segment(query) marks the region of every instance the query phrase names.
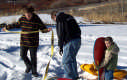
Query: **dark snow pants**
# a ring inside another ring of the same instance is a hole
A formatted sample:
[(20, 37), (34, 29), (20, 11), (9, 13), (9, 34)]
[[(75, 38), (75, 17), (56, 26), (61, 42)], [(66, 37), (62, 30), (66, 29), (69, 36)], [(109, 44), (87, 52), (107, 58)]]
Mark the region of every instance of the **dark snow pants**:
[[(21, 46), (20, 51), (20, 55), (24, 62), (26, 66), (26, 68), (31, 68), (32, 69), (32, 73), (36, 73), (37, 71), (37, 47), (29, 47)], [(28, 58), (27, 53), (29, 49), (30, 53), (30, 57), (31, 59)]]

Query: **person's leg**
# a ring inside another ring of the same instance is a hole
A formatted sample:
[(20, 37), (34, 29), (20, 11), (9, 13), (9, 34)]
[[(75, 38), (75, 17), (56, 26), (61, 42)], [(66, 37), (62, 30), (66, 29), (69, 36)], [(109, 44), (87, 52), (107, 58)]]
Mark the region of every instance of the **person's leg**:
[(29, 48), (30, 52), (31, 60), (32, 70), (32, 74), (37, 74), (37, 47), (31, 47)]
[(110, 77), (109, 75), (109, 79), (112, 80), (113, 80), (113, 72), (115, 71), (111, 70), (109, 72)]
[(80, 48), (81, 44), (81, 39), (74, 39), (76, 40), (72, 41), (72, 46), (70, 50), (72, 51), (70, 53), (74, 54), (72, 55), (74, 62), (72, 65), (74, 75), (74, 79), (79, 77), (77, 70), (77, 65), (76, 56)]
[(22, 46), (21, 45), (20, 51), (20, 55), (24, 62), (26, 66), (26, 68), (25, 72), (28, 73), (30, 72), (31, 68), (31, 63), (28, 57), (27, 56), (28, 47)]
[(115, 71), (111, 70), (105, 70), (105, 80), (113, 80), (113, 72)]
[(73, 80), (77, 78), (78, 76), (77, 67), (76, 56), (81, 44), (81, 40), (80, 39), (76, 39), (69, 42), (69, 43), (64, 46), (64, 50), (63, 57), (62, 61), (65, 73), (65, 77), (68, 78), (73, 79)]
[(69, 54), (69, 47), (70, 47), (69, 43), (65, 45), (64, 48), (62, 59), (63, 69), (64, 67), (65, 78), (66, 78), (72, 79), (72, 73), (73, 75), (72, 71), (72, 67), (70, 65), (73, 61), (70, 55)]

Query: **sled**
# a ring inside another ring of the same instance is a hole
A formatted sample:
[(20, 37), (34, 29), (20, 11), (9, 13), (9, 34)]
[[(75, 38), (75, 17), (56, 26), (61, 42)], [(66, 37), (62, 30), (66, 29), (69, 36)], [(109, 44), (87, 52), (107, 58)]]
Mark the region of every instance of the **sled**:
[[(91, 75), (93, 75), (93, 77), (96, 76), (98, 76), (98, 71), (95, 67), (94, 63), (92, 64), (83, 64), (79, 67), (84, 71), (87, 72)], [(126, 80), (127, 76), (127, 71), (118, 69), (115, 69), (114, 74), (113, 72), (114, 79), (119, 80)], [(88, 78), (88, 75), (83, 75), (84, 77), (87, 76)], [(91, 76), (91, 78), (92, 78), (92, 77)], [(90, 78), (89, 77), (89, 79), (90, 79)]]
[[(104, 40), (106, 38), (103, 37), (99, 37), (101, 38), (97, 38), (94, 44), (94, 48), (93, 52), (94, 50), (93, 54), (94, 60), (94, 64), (98, 66), (100, 65), (104, 57), (106, 48)], [(104, 75), (102, 75), (104, 72), (104, 68), (100, 68), (99, 70), (98, 68), (98, 80), (100, 80), (104, 78)]]

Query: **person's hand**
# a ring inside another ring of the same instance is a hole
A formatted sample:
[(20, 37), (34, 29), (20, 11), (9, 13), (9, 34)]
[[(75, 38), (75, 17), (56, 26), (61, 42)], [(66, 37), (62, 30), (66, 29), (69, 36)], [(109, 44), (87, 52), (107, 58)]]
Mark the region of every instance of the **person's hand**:
[(96, 69), (99, 70), (100, 66), (97, 66), (96, 64)]
[(60, 49), (59, 52), (59, 53), (62, 57), (63, 53), (63, 49)]
[(48, 31), (51, 31), (53, 29), (50, 27), (49, 26)]
[(0, 30), (5, 32), (6, 31), (6, 27), (5, 27)]

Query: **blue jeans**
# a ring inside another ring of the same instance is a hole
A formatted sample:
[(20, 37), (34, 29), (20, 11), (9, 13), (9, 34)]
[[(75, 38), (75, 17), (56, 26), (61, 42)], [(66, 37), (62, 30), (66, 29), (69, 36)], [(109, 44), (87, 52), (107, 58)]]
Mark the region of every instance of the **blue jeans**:
[(111, 70), (105, 70), (105, 80), (113, 80), (113, 72), (115, 71)]
[(81, 45), (81, 39), (74, 39), (69, 42), (64, 46), (64, 50), (62, 59), (63, 69), (64, 67), (65, 78), (73, 79), (74, 80), (78, 77), (77, 66), (76, 56)]

